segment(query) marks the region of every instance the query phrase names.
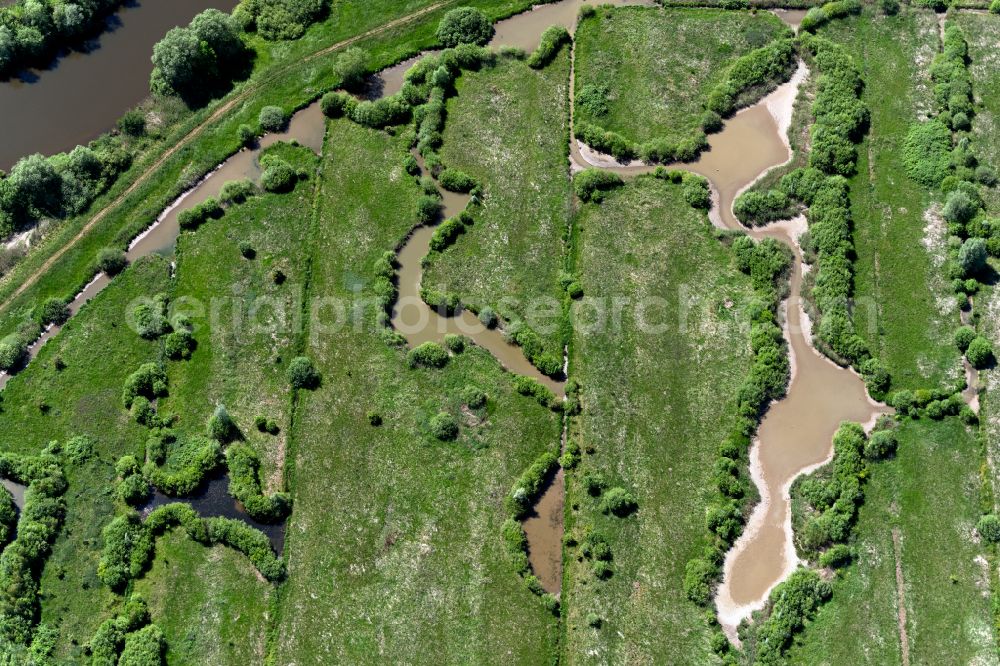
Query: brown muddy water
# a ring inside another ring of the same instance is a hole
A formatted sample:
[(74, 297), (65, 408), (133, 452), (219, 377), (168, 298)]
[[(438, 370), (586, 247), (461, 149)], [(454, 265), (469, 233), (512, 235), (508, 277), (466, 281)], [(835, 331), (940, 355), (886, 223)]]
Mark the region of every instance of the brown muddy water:
[[(436, 226), (416, 226), (397, 253), (398, 269), (398, 298), (393, 308), (391, 319), (392, 326), (406, 337), (409, 346), (414, 347), (428, 341), (441, 342), (446, 334), (464, 335), (491, 353), (506, 369), (517, 374), (533, 377), (558, 395), (563, 395), (564, 383), (545, 376), (526, 359), (519, 347), (508, 342), (499, 329), (487, 329), (471, 311), (462, 309), (454, 316), (443, 316), (424, 302), (420, 296), (423, 271), (422, 261), (430, 251), (430, 241)], [(443, 218), (448, 219), (461, 213), (469, 203), (470, 196), (443, 191)], [(424, 173), (422, 160), (414, 153)]]
[[(792, 248), (795, 256), (790, 278), (789, 295), (783, 306), (785, 336), (789, 343), (792, 376), (786, 397), (772, 405), (764, 417), (751, 450), (751, 475), (761, 495), (744, 531), (725, 559), (723, 582), (715, 597), (720, 621), (730, 639), (736, 641), (736, 627), (756, 609), (763, 607), (771, 590), (800, 564), (792, 539), (789, 490), (794, 479), (831, 460), (833, 435), (842, 421), (849, 420), (871, 425), (878, 414), (889, 411), (870, 399), (859, 376), (824, 357), (811, 345), (811, 325), (802, 308), (803, 263), (797, 237), (807, 229), (803, 218), (773, 224), (759, 229), (745, 229), (731, 211), (736, 196), (769, 170), (790, 160), (787, 133), (797, 89), (807, 71), (801, 63), (792, 80), (776, 89), (762, 101), (730, 118), (721, 132), (709, 137), (710, 148), (694, 163), (668, 165), (703, 175), (712, 183), (714, 204), (711, 219), (719, 227), (746, 231), (753, 238), (773, 237)], [(626, 175), (652, 172), (652, 166), (639, 164), (621, 165), (572, 141), (571, 158), (575, 169), (598, 166)]]
[(238, 0), (136, 0), (128, 3), (109, 18), (107, 30), (81, 45), (59, 56), (47, 68), (26, 70), (10, 80), (0, 83), (0, 125), (6, 129), (0, 145), (0, 169), (8, 169), (21, 157), (34, 153), (51, 154), (69, 150), (94, 138), (113, 127), (120, 115), (147, 97), (153, 45), (173, 27), (187, 25), (195, 15), (208, 7), (230, 12)]
[[(321, 152), (325, 130), (325, 120), (318, 102), (293, 115), (285, 131), (263, 136), (254, 149), (245, 149), (233, 155), (191, 189), (185, 192), (161, 213), (152, 225), (133, 240), (126, 253), (129, 262), (154, 254), (171, 254), (180, 232), (178, 217), (181, 211), (194, 207), (210, 197), (217, 197), (224, 184), (232, 180), (247, 178), (257, 182), (261, 172), (258, 158), (263, 149), (279, 141), (295, 141), (312, 149), (317, 153)], [(75, 315), (83, 305), (103, 290), (111, 281), (106, 274), (98, 274), (69, 304), (71, 316)], [(60, 330), (61, 326), (49, 326), (28, 349), (28, 362), (36, 356), (40, 348)], [(8, 373), (0, 373), (0, 391), (6, 384), (12, 375)]]
[(547, 592), (558, 595), (562, 585), (562, 539), (564, 531), (565, 478), (563, 470), (559, 468), (535, 506), (532, 514), (523, 520), (523, 527), (529, 545), (528, 556), (532, 571)]

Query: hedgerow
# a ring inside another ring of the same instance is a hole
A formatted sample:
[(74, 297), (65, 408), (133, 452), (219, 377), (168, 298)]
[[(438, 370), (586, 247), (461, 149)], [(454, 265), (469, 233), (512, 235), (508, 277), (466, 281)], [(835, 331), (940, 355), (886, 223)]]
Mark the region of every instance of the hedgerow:
[(123, 611), (101, 623), (87, 645), (90, 651), (90, 666), (116, 666), (128, 635), (133, 632), (137, 631), (148, 624), (150, 618), (147, 604), (144, 599), (136, 594), (129, 597), (124, 606)]
[(756, 637), (755, 646), (756, 652), (753, 664), (778, 664), (783, 662), (784, 653), (794, 637), (815, 614), (817, 610), (832, 594), (832, 588), (829, 582), (823, 580), (817, 572), (806, 568), (799, 568), (785, 581), (778, 585), (771, 593), (766, 619), (754, 628)]
[(174, 456), (179, 459), (177, 466), (160, 466), (150, 460), (143, 468), (143, 473), (150, 482), (166, 495), (173, 496), (184, 496), (192, 494), (210, 475), (221, 467), (225, 461), (219, 441), (196, 435), (190, 437), (180, 448), (180, 453)]
[(594, 168), (589, 168), (575, 174), (573, 180), (575, 194), (584, 202), (601, 202), (606, 192), (623, 184), (621, 177), (614, 173)]
[(40, 590), (39, 579), (46, 560), (65, 518), (65, 502), (63, 496), (68, 486), (61, 468), (61, 446), (53, 442), (38, 456), (32, 458), (7, 454), (0, 455), (0, 475), (28, 486), (25, 492), (24, 503), (17, 525), (17, 534), (0, 555), (0, 637), (9, 642), (22, 645), (29, 645), (40, 614)]
[(553, 25), (548, 28), (543, 32), (540, 44), (528, 58), (527, 61), (528, 66), (535, 69), (539, 69), (544, 67), (555, 57), (562, 45), (570, 43), (572, 39), (567, 29), (561, 26)]
[(287, 517), (291, 510), (292, 502), (291, 497), (288, 493), (280, 492), (267, 496), (262, 492), (259, 474), (260, 460), (255, 451), (246, 444), (236, 443), (229, 446), (226, 451), (226, 461), (229, 472), (229, 493), (244, 506), (247, 513), (256, 520), (266, 523), (278, 522)]
[(860, 13), (862, 8), (861, 0), (837, 0), (825, 4), (820, 7), (814, 7), (809, 10), (801, 22), (800, 30), (804, 32), (815, 32), (818, 28), (832, 20)]

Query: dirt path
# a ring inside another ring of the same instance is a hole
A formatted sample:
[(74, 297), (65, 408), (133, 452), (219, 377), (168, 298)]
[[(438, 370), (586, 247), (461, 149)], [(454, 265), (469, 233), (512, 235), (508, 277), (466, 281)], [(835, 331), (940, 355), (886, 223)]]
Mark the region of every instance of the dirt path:
[[(242, 91), (220, 106), (209, 116), (168, 149), (131, 184), (125, 191), (94, 215), (73, 238), (47, 258), (40, 267), (27, 277), (17, 289), (0, 304), (0, 311), (6, 310), (14, 300), (28, 289), (70, 249), (85, 236), (114, 209), (118, 207), (156, 172), (167, 160), (198, 137), (210, 125), (221, 118), (235, 106), (244, 101), (253, 93), (295, 68), (362, 40), (398, 27), (451, 4), (455, 4), (459, 0), (443, 0), (422, 9), (316, 51), (293, 63), (277, 69), (259, 81), (251, 83)], [(14, 274), (10, 272), (7, 279)]]
[(906, 627), (907, 623), (907, 617), (905, 601), (905, 586), (903, 577), (901, 557), (901, 543), (900, 532), (898, 528), (893, 528), (892, 533), (895, 561), (895, 571), (898, 609), (897, 613), (899, 636), (901, 648), (902, 662), (903, 666), (910, 666), (910, 658), (909, 645)]

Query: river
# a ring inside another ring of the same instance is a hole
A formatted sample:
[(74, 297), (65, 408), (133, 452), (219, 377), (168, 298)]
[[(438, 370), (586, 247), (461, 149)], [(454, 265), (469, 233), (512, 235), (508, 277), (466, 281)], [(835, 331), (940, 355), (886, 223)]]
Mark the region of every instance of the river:
[(216, 8), (227, 12), (237, 5), (237, 0), (132, 0), (107, 19), (108, 30), (56, 58), (48, 67), (24, 71), (19, 76), (0, 83), (0, 124), (4, 129), (4, 138), (0, 145), (0, 169), (8, 169), (20, 158), (32, 153), (52, 154), (65, 151), (86, 143), (113, 127), (120, 116), (143, 100), (149, 94), (152, 48), (172, 27), (187, 25), (193, 17), (206, 8)]

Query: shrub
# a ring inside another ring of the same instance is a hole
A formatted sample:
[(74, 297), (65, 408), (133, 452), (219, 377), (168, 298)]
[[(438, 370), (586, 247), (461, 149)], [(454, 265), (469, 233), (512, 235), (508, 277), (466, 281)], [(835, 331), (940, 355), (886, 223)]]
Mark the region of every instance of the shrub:
[(127, 265), (127, 259), (124, 251), (118, 249), (106, 247), (102, 249), (97, 253), (96, 262), (98, 270), (110, 276), (114, 276), (121, 272)]
[(973, 218), (977, 211), (978, 205), (971, 199), (967, 193), (961, 190), (955, 190), (949, 194), (942, 212), (944, 219), (951, 223), (964, 224)]
[(986, 338), (982, 336), (976, 336), (970, 343), (967, 348), (965, 353), (968, 360), (975, 368), (980, 369), (988, 367), (994, 360), (994, 353), (990, 341)]
[(968, 277), (979, 274), (986, 266), (988, 256), (986, 242), (981, 238), (970, 238), (963, 243), (959, 251), (957, 259), (959, 268), (964, 276)]
[(164, 350), (167, 357), (173, 360), (189, 359), (193, 351), (196, 346), (196, 342), (191, 332), (186, 330), (178, 330), (166, 336), (164, 344)]
[(70, 315), (69, 307), (64, 300), (50, 296), (42, 305), (39, 310), (38, 316), (39, 322), (42, 326), (55, 325), (61, 325), (67, 321)]
[(440, 199), (434, 196), (426, 195), (420, 197), (417, 203), (417, 219), (419, 224), (427, 225), (436, 221), (441, 211), (441, 206)]
[(831, 595), (831, 588), (829, 583), (821, 579), (818, 573), (809, 569), (799, 568), (784, 582), (778, 585), (771, 593), (773, 604), (771, 613), (761, 625), (757, 633), (758, 661), (765, 664), (779, 663), (785, 650), (791, 642), (794, 635), (804, 627), (806, 623), (814, 617), (816, 611)]
[(879, 430), (872, 433), (864, 446), (864, 456), (870, 460), (880, 460), (892, 456), (896, 451), (898, 443), (895, 433), (891, 430)]
[(845, 544), (836, 544), (824, 552), (819, 559), (819, 563), (820, 567), (839, 568), (845, 566), (850, 563), (852, 556), (850, 547)]
[(542, 68), (550, 62), (558, 52), (562, 45), (570, 43), (571, 39), (569, 32), (563, 26), (553, 25), (548, 28), (543, 32), (540, 44), (536, 49), (529, 57), (527, 61), (528, 66), (537, 69)]
[(962, 326), (954, 333), (954, 341), (959, 350), (964, 353), (968, 348), (971, 343), (976, 337), (975, 330), (968, 326)]
[(609, 110), (608, 103), (608, 97), (610, 93), (608, 86), (604, 84), (589, 84), (582, 86), (578, 92), (577, 90), (575, 102), (588, 113), (594, 116), (602, 116), (607, 114)]
[(254, 145), (257, 139), (257, 134), (253, 128), (247, 124), (240, 124), (237, 130), (237, 136), (241, 145), (245, 147), (250, 147)]
[(382, 98), (374, 101), (363, 101), (352, 104), (349, 110), (350, 118), (355, 122), (364, 126), (379, 129), (404, 122), (410, 115), (410, 106), (398, 96)]
[(296, 173), (289, 163), (279, 158), (268, 156), (262, 162), (265, 168), (261, 176), (261, 185), (264, 190), (269, 192), (280, 193), (291, 191), (293, 189), (297, 179)]
[(218, 442), (201, 436), (193, 436), (186, 441), (175, 456), (181, 465), (174, 467), (162, 467), (150, 462), (144, 466), (143, 472), (153, 485), (169, 496), (186, 496), (195, 492), (213, 472), (220, 468), (224, 460), (221, 448)]
[(117, 127), (123, 134), (134, 137), (142, 136), (145, 132), (145, 116), (139, 109), (131, 109), (121, 116), (117, 122)]
[(988, 543), (1000, 543), (1000, 517), (994, 514), (986, 514), (978, 522), (976, 528), (981, 537)]
[(482, 390), (477, 387), (468, 384), (461, 392), (461, 401), (467, 406), (472, 409), (478, 409), (484, 407), (487, 401), (487, 396)]
[(456, 439), (459, 433), (459, 427), (455, 418), (446, 412), (441, 412), (431, 417), (428, 424), (430, 432), (435, 438), (444, 441), (450, 441)]
[(711, 600), (713, 582), (718, 572), (717, 566), (708, 561), (698, 557), (688, 561), (685, 568), (684, 591), (689, 600), (700, 605), (707, 606)]
[(368, 53), (359, 47), (351, 47), (340, 53), (335, 61), (333, 69), (340, 79), (342, 87), (351, 90), (357, 90), (363, 86), (367, 72)]
[(689, 175), (684, 180), (682, 191), (686, 201), (691, 207), (708, 210), (711, 206), (711, 194), (708, 181), (704, 178), (699, 176)]
[(321, 377), (319, 373), (316, 369), (311, 359), (303, 356), (299, 356), (292, 359), (286, 371), (286, 376), (290, 384), (293, 389), (314, 389), (318, 387)]
[(478, 314), (479, 321), (488, 329), (494, 329), (498, 324), (498, 316), (492, 308), (488, 307), (483, 307)]
[(614, 173), (596, 169), (586, 169), (574, 175), (574, 191), (583, 202), (600, 202), (603, 198), (605, 192), (623, 184), (621, 177)]
[(454, 243), (458, 236), (465, 232), (465, 226), (461, 220), (457, 218), (450, 218), (444, 222), (435, 229), (429, 244), (430, 249), (438, 252), (442, 251)]
[(27, 352), (27, 346), (17, 334), (11, 334), (0, 340), (0, 370), (9, 371), (18, 366), (25, 359)]
[(130, 409), (135, 398), (141, 396), (149, 400), (167, 395), (167, 384), (168, 380), (165, 372), (157, 365), (153, 363), (147, 363), (142, 365), (126, 379), (123, 389), (122, 400), (125, 408)]
[(221, 189), (219, 199), (225, 205), (232, 205), (242, 203), (257, 193), (257, 187), (250, 179), (240, 179), (226, 182)]
[(471, 191), (476, 185), (475, 181), (465, 173), (453, 168), (447, 168), (439, 174), (438, 180), (444, 189), (452, 192), (467, 193)]
[(282, 108), (277, 106), (266, 106), (261, 109), (258, 117), (258, 121), (263, 131), (270, 132), (277, 132), (284, 129), (288, 121), (287, 116)]
[(459, 7), (448, 12), (441, 21), (437, 30), (437, 38), (445, 47), (452, 47), (466, 43), (484, 45), (493, 37), (494, 30), (490, 21), (480, 10), (468, 7)]
[(935, 119), (911, 125), (903, 145), (903, 161), (908, 175), (917, 182), (927, 187), (937, 187), (949, 172), (949, 155), (951, 148), (951, 132), (943, 123)]
[(885, 15), (894, 15), (898, 13), (900, 5), (898, 0), (879, 0), (879, 7)]
[(538, 402), (544, 406), (550, 406), (555, 402), (556, 397), (549, 389), (533, 378), (519, 375), (514, 375), (514, 388), (521, 395), (534, 397)]
[(545, 452), (539, 456), (519, 478), (505, 499), (505, 507), (514, 519), (521, 519), (528, 514), (536, 501), (541, 495), (549, 476), (554, 472), (558, 465), (557, 457), (552, 452)]
[(444, 344), (447, 349), (453, 353), (457, 354), (462, 353), (465, 349), (466, 343), (466, 339), (464, 336), (453, 334), (446, 334), (444, 338)]
[(166, 648), (166, 641), (162, 631), (154, 624), (150, 624), (139, 630), (127, 634), (124, 641), (124, 647), (118, 662), (119, 666), (160, 666), (163, 662), (163, 658)]
[(332, 118), (337, 118), (346, 115), (351, 115), (354, 109), (357, 104), (357, 100), (349, 94), (342, 92), (331, 92), (323, 95), (321, 99), (321, 109), (325, 116)]
[(136, 332), (143, 338), (152, 340), (160, 337), (169, 331), (170, 327), (168, 322), (162, 311), (162, 306), (158, 303), (149, 303), (148, 302), (137, 305), (133, 311), (133, 316)]
[[(751, 88), (775, 84), (788, 78), (794, 65), (796, 53), (792, 39), (780, 39), (738, 58), (729, 69), (726, 78), (710, 91), (706, 105), (707, 109), (725, 117), (734, 112), (740, 104), (742, 95)], [(686, 161), (696, 155), (680, 158)]]
[(620, 517), (628, 516), (639, 507), (633, 495), (623, 488), (619, 487), (608, 489), (603, 495), (600, 508), (603, 513), (610, 513)]
[(449, 359), (448, 351), (438, 343), (427, 341), (409, 351), (407, 359), (409, 365), (414, 368), (420, 366), (431, 368), (440, 368), (445, 366)]
[(998, 181), (998, 177), (996, 171), (991, 166), (985, 165), (978, 165), (975, 170), (975, 177), (978, 182), (987, 187), (992, 187), (996, 185)]
[(249, 526), (242, 521), (219, 517), (204, 520), (207, 527), (208, 537), (212, 543), (220, 543), (228, 546), (246, 555), (262, 575), (270, 581), (278, 581), (284, 578), (286, 572), (284, 562), (275, 556), (271, 548), (268, 538), (260, 531)]
[(119, 500), (129, 505), (136, 506), (140, 505), (146, 501), (150, 494), (150, 488), (148, 483), (144, 477), (140, 474), (132, 474), (122, 479), (116, 490), (116, 494)]

